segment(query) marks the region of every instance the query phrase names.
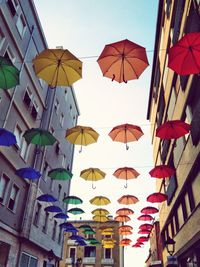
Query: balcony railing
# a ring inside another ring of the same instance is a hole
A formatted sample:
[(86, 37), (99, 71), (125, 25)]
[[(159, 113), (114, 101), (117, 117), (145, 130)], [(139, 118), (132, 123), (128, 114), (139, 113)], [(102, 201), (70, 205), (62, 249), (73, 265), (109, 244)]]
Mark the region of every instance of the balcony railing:
[(112, 258), (103, 258), (105, 259), (101, 259), (101, 264), (114, 264), (114, 259)]
[(84, 257), (83, 260), (83, 264), (95, 264), (95, 262), (96, 258), (94, 257)]

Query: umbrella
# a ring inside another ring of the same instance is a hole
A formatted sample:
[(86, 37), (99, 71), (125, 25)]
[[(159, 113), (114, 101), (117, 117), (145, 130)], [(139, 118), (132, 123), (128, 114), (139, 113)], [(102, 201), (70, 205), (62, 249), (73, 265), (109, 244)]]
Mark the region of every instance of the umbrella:
[(91, 226), (84, 224), (85, 225), (81, 225), (80, 224), (79, 229), (84, 230), (88, 229), (91, 230), (92, 230)]
[(53, 135), (49, 132), (40, 128), (34, 128), (27, 130), (23, 135), (23, 136), (29, 145), (30, 143), (42, 146), (52, 145), (57, 141)]
[(165, 201), (166, 199), (167, 201), (167, 195), (162, 193), (154, 193), (152, 194), (147, 197), (147, 201), (153, 203), (160, 203)]
[(101, 196), (97, 196), (93, 198), (90, 200), (90, 202), (91, 204), (99, 206), (108, 205), (110, 203), (111, 203), (109, 199), (107, 197)]
[(0, 56), (0, 88), (6, 90), (11, 88), (19, 84), (19, 76), (20, 72), (13, 64), (10, 59)]
[(127, 181), (129, 179), (133, 179), (138, 177), (139, 175), (139, 174), (135, 169), (128, 167), (124, 167), (122, 168), (118, 168), (113, 174), (116, 178), (123, 179), (125, 179), (126, 181), (126, 185), (123, 187), (127, 188)]
[(191, 126), (183, 121), (179, 120), (170, 120), (172, 121), (168, 121), (163, 124), (156, 129), (156, 136), (162, 139), (177, 139), (185, 135), (186, 134), (188, 134), (191, 128)]
[(94, 185), (93, 187), (93, 182), (96, 181), (100, 180), (105, 178), (106, 174), (107, 173), (105, 173), (99, 169), (97, 168), (91, 168), (83, 170), (82, 170), (80, 174), (80, 178), (81, 177), (87, 181), (92, 181), (92, 188), (95, 189)]
[(47, 202), (56, 202), (57, 200), (55, 197), (49, 194), (45, 194), (41, 195), (38, 197), (37, 198), (38, 201)]
[(136, 243), (137, 244), (132, 245), (133, 248), (141, 248), (141, 245), (140, 245)]
[(123, 195), (122, 197), (117, 200), (120, 204), (123, 204), (128, 205), (137, 203), (139, 201), (138, 198), (132, 195)]
[(116, 214), (121, 215), (130, 215), (134, 214), (134, 211), (132, 209), (126, 208), (120, 208), (122, 209), (118, 209), (116, 212)]
[(63, 222), (65, 223), (61, 223), (59, 226), (62, 228), (69, 227), (74, 227), (74, 229), (76, 229), (72, 224), (68, 222)]
[(119, 245), (122, 246), (129, 246), (132, 241), (131, 239), (125, 238), (121, 240), (120, 239)]
[(56, 180), (68, 180), (72, 178), (73, 174), (67, 170), (63, 168), (55, 168), (57, 169), (52, 169), (52, 170), (48, 172), (48, 175), (51, 179)]
[(21, 168), (17, 170), (16, 170), (15, 174), (22, 178), (31, 179), (39, 179), (41, 177), (41, 173), (40, 172), (35, 170), (35, 169), (28, 167), (30, 168)]
[(137, 242), (147, 242), (149, 239), (149, 237), (144, 236), (140, 236), (137, 240)]
[(86, 146), (93, 143), (97, 142), (99, 135), (93, 128), (84, 126), (76, 126), (72, 128), (71, 128), (66, 131), (66, 138), (70, 143), (74, 144), (81, 145), (81, 148), (79, 152), (83, 151), (82, 150), (82, 147), (83, 145)]
[(72, 240), (81, 240), (85, 241), (87, 240), (83, 237), (78, 235), (71, 234), (73, 235), (69, 236), (69, 239)]
[(33, 64), (36, 75), (46, 81), (49, 85), (53, 87), (60, 86), (71, 86), (71, 85), (82, 77), (82, 62), (77, 58), (70, 52), (68, 50), (60, 49), (45, 49), (33, 59)]
[(93, 215), (99, 215), (100, 216), (105, 215), (105, 216), (109, 214), (109, 211), (105, 209), (99, 208), (100, 209), (96, 209), (91, 212)]
[(114, 220), (120, 222), (126, 222), (131, 220), (131, 218), (129, 216), (125, 215), (119, 215), (115, 217)]
[(104, 243), (103, 248), (107, 248), (110, 249), (114, 248), (114, 244), (105, 244)]
[(146, 221), (150, 221), (154, 219), (151, 215), (145, 214), (146, 215), (142, 215), (137, 218), (139, 220)]
[(144, 230), (152, 230), (153, 226), (152, 224), (146, 223), (141, 225), (140, 224), (139, 229)]
[(105, 222), (109, 221), (108, 217), (104, 216), (106, 215), (99, 216), (101, 215), (96, 215), (92, 217), (93, 220), (97, 222)]
[(74, 234), (78, 233), (78, 231), (75, 227), (71, 226), (66, 226), (68, 227), (65, 227), (64, 231), (67, 232)]
[(155, 167), (148, 173), (152, 176), (151, 177), (159, 178), (163, 178), (170, 177), (175, 174), (175, 170), (176, 172), (175, 168), (171, 167), (167, 165), (159, 165)]
[(133, 230), (133, 227), (129, 225), (123, 225), (118, 228), (120, 232), (121, 231), (128, 231)]
[(62, 213), (58, 213), (53, 217), (55, 218), (62, 219), (66, 219), (70, 217), (68, 215), (61, 212)]
[(173, 46), (169, 49), (169, 58), (168, 67), (173, 70), (180, 75), (200, 74), (200, 32), (192, 32), (185, 35)]
[(149, 206), (146, 207), (141, 210), (141, 213), (146, 214), (154, 214), (159, 212), (159, 210), (157, 208)]
[(126, 149), (128, 150), (129, 148), (127, 144), (129, 142), (135, 141), (139, 140), (139, 139), (143, 134), (143, 133), (140, 127), (130, 124), (122, 124), (124, 125), (119, 125), (115, 127), (110, 131), (109, 135), (113, 141), (121, 142), (126, 144)]
[(66, 212), (73, 213), (71, 214), (76, 215), (84, 213), (84, 211), (82, 209), (78, 208), (72, 208), (70, 209)]
[(49, 206), (44, 209), (46, 212), (53, 212), (51, 213), (56, 212), (62, 212), (62, 209), (60, 207), (56, 206)]
[(120, 235), (132, 235), (134, 233), (132, 231), (128, 230), (121, 231), (120, 229), (119, 234)]
[(76, 240), (75, 243), (79, 246), (87, 246), (87, 243), (83, 240)]
[(64, 198), (63, 201), (64, 203), (69, 204), (77, 205), (83, 203), (82, 199), (78, 198), (80, 197), (74, 196), (68, 196)]
[(97, 233), (92, 229), (85, 229), (83, 233), (87, 235), (93, 235)]
[(145, 48), (137, 44), (132, 42), (127, 39), (120, 41), (106, 45), (103, 50), (97, 61), (99, 65), (104, 76), (116, 81), (120, 83), (122, 82), (126, 82), (129, 80), (138, 79), (139, 77), (149, 64), (148, 61)]
[(138, 234), (145, 234), (149, 235), (151, 232), (151, 230), (140, 230), (139, 229)]
[(109, 230), (104, 230), (100, 232), (102, 233), (100, 234), (109, 236), (114, 234), (113, 230), (107, 231)]
[(15, 135), (11, 132), (3, 128), (0, 128), (0, 146), (11, 146), (17, 143)]

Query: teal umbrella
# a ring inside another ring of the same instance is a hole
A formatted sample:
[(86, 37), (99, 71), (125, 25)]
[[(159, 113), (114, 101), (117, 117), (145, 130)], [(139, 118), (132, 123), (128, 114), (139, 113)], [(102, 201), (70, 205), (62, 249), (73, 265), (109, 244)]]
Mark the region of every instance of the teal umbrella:
[(19, 84), (19, 76), (20, 72), (13, 64), (10, 59), (0, 56), (0, 88), (6, 90), (11, 88)]
[(27, 143), (31, 144), (30, 143), (42, 146), (52, 145), (57, 141), (56, 139), (49, 131), (41, 129), (42, 128), (34, 128), (27, 130), (23, 135), (23, 136), (27, 142)]
[(83, 234), (84, 232), (84, 234), (91, 235), (95, 234), (97, 233), (93, 230), (91, 229), (88, 229), (84, 230)]
[(82, 209), (78, 208), (72, 208), (70, 209), (66, 212), (73, 213), (71, 214), (76, 215), (84, 213), (84, 211)]
[(64, 198), (63, 201), (64, 203), (69, 204), (77, 205), (83, 203), (83, 202), (79, 197), (73, 196), (68, 196)]
[(57, 169), (52, 169), (52, 170), (48, 172), (48, 175), (51, 179), (56, 180), (68, 180), (72, 178), (73, 174), (67, 170), (63, 168), (55, 168)]

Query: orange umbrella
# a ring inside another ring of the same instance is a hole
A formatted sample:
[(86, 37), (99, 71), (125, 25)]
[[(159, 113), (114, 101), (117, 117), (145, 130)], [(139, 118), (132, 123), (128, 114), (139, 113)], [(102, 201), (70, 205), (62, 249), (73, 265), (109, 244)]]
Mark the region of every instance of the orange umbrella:
[(126, 208), (120, 208), (122, 209), (118, 209), (116, 212), (116, 214), (121, 215), (130, 215), (134, 214), (134, 211), (132, 209)]
[(131, 218), (129, 216), (125, 215), (118, 215), (120, 216), (116, 216), (114, 219), (115, 221), (122, 222), (126, 222), (131, 220)]
[(128, 205), (137, 203), (139, 201), (138, 198), (132, 195), (123, 195), (122, 197), (118, 199), (118, 201), (121, 205), (122, 204)]
[(133, 227), (129, 225), (123, 225), (118, 228), (120, 232), (121, 231), (128, 231), (133, 230)]
[(119, 231), (119, 235), (129, 235), (133, 234), (133, 232), (129, 230), (125, 230), (127, 231)]
[(138, 79), (139, 77), (149, 64), (148, 61), (145, 48), (126, 39), (121, 41), (120, 41), (106, 45), (102, 52), (97, 61), (99, 65), (104, 76), (112, 79), (112, 81), (115, 80), (120, 83), (123, 82), (127, 83), (128, 80)]
[(129, 244), (133, 241), (131, 239), (125, 238), (121, 240), (119, 244), (121, 246), (126, 246), (131, 245)]
[(138, 177), (139, 175), (139, 174), (134, 168), (126, 167), (121, 167), (123, 168), (118, 168), (113, 174), (116, 178), (123, 179), (125, 179), (126, 181), (126, 185), (123, 187), (127, 188), (127, 181), (129, 179), (133, 179)]
[(109, 135), (113, 141), (121, 142), (126, 144), (126, 149), (128, 150), (129, 148), (127, 144), (129, 142), (135, 141), (139, 140), (139, 139), (143, 134), (143, 133), (140, 127), (135, 125), (129, 124), (122, 124), (124, 125), (119, 125), (115, 127), (110, 131)]

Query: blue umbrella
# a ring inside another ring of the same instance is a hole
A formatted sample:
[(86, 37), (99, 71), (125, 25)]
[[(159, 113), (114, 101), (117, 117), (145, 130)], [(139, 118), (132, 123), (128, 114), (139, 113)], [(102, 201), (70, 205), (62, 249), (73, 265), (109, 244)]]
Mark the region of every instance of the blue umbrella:
[(15, 135), (13, 133), (2, 128), (0, 128), (0, 145), (3, 146), (11, 146), (17, 143)]
[(55, 197), (49, 194), (42, 194), (44, 195), (40, 195), (37, 199), (37, 200), (45, 202), (56, 202), (57, 200)]
[(64, 231), (66, 232), (70, 232), (75, 234), (76, 233), (79, 231), (74, 227), (72, 226), (73, 227), (68, 226), (70, 227), (65, 227)]
[(85, 241), (85, 238), (81, 236), (77, 235), (72, 235), (68, 238), (71, 240), (78, 240), (76, 241), (80, 240)]
[[(74, 227), (71, 223), (65, 222), (63, 224), (62, 222), (59, 226), (62, 228), (70, 227)], [(75, 227), (75, 229), (76, 229), (76, 228)]]
[(31, 179), (39, 179), (41, 175), (41, 173), (40, 172), (35, 170), (35, 169), (28, 167), (30, 168), (23, 168), (16, 170), (15, 174), (22, 178)]
[(60, 207), (56, 206), (49, 206), (44, 209), (46, 212), (62, 212), (62, 209)]
[(70, 217), (66, 214), (62, 213), (58, 213), (53, 217), (55, 218), (62, 219), (66, 219)]
[(89, 245), (85, 242), (84, 241), (84, 240), (76, 240), (75, 243), (77, 243), (78, 246), (86, 246)]

